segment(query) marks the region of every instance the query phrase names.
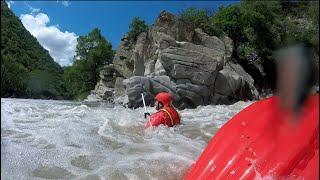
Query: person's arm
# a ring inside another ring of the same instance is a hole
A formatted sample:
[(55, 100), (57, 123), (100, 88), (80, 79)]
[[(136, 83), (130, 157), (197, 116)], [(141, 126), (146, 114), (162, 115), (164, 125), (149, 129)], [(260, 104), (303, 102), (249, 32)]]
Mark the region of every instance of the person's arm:
[(164, 112), (160, 112), (162, 111), (158, 112), (154, 114), (153, 114), (150, 116), (148, 121), (146, 122), (145, 127), (147, 128), (151, 126), (159, 126), (160, 124), (164, 124), (165, 122), (164, 120), (165, 116)]

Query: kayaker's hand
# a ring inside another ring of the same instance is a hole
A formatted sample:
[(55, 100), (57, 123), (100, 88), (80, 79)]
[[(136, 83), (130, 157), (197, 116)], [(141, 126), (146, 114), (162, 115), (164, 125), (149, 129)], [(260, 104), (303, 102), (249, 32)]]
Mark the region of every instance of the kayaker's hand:
[(150, 116), (150, 113), (146, 112), (147, 113), (144, 113), (145, 120), (147, 117), (148, 116)]

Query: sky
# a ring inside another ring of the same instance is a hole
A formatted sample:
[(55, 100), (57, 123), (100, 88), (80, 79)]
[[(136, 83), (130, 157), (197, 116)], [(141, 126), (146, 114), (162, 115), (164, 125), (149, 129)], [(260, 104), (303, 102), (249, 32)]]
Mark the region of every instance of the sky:
[(149, 25), (153, 24), (162, 10), (166, 10), (176, 15), (186, 8), (191, 7), (206, 9), (213, 11), (217, 10), (221, 6), (225, 6), (239, 2), (235, 1), (6, 1), (9, 7), (22, 22), (25, 27), (39, 42), (44, 48), (48, 50), (52, 58), (62, 66), (66, 66), (71, 65), (77, 43), (77, 38), (88, 34), (93, 29), (98, 27), (101, 31), (103, 36), (111, 43), (114, 50), (118, 48), (122, 37), (128, 32), (130, 23), (133, 17), (138, 17), (143, 20)]

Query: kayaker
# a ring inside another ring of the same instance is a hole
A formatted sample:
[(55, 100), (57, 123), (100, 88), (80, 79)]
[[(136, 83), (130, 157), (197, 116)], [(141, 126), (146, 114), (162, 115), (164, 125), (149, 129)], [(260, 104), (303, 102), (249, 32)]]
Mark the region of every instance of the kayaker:
[(157, 111), (157, 112), (151, 115), (149, 113), (145, 113), (145, 117), (146, 119), (148, 115), (150, 116), (145, 125), (146, 129), (147, 128), (151, 126), (158, 126), (162, 124), (167, 126), (172, 127), (178, 124), (180, 124), (180, 116), (179, 114), (175, 109), (172, 104), (172, 99), (173, 99), (170, 93), (165, 92), (161, 92), (156, 95), (155, 100), (155, 107)]

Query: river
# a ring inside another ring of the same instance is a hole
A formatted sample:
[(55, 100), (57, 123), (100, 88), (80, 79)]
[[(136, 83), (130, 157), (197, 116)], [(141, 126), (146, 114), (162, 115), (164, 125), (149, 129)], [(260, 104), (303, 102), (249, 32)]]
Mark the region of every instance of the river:
[[(67, 101), (1, 98), (1, 180), (14, 179), (97, 179), (124, 179), (136, 180), (141, 179), (168, 180), (181, 179), (203, 150), (218, 129), (235, 114), (250, 104), (250, 102), (238, 102), (232, 105), (201, 106), (195, 109), (187, 109), (179, 111), (182, 119), (182, 125), (173, 128), (161, 127), (148, 129), (144, 128), (143, 108), (131, 109), (120, 106), (100, 103), (91, 103)], [(154, 111), (153, 107), (147, 107), (149, 112)]]

